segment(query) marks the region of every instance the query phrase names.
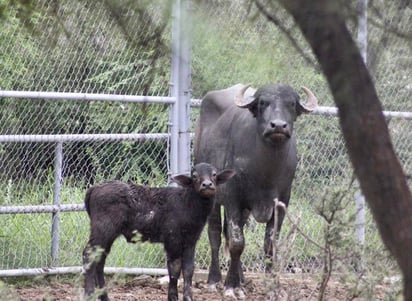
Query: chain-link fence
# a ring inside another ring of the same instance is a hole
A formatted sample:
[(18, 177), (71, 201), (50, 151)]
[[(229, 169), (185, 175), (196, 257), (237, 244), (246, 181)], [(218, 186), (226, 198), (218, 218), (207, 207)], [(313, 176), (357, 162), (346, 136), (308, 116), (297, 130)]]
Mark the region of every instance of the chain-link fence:
[[(68, 212), (81, 210), (85, 189), (91, 184), (110, 179), (116, 179), (157, 186), (167, 185), (169, 173), (170, 99), (160, 97), (169, 95), (171, 55), (170, 4), (163, 1), (152, 2), (144, 7), (130, 4), (126, 9), (121, 2), (75, 1), (49, 2), (40, 0), (30, 18), (19, 19), (12, 12), (1, 31), (2, 61), (0, 86), (2, 90), (15, 90), (18, 98), (3, 97), (0, 101), (1, 204), (5, 212), (20, 212), (20, 214), (1, 214), (1, 269), (13, 269), (60, 266), (79, 266), (81, 262), (81, 250), (87, 241), (88, 231), (88, 218), (84, 212)], [(115, 266), (163, 266), (161, 246), (139, 246), (131, 251), (119, 242), (108, 264)], [(38, 91), (42, 94), (31, 93), (26, 99), (24, 91)], [(36, 211), (50, 213), (21, 214)]]
[[(0, 101), (0, 201), (1, 208), (22, 205), (52, 205), (57, 194), (61, 205), (82, 204), (86, 187), (93, 183), (111, 179), (118, 179), (157, 186), (166, 185), (169, 172), (169, 104), (105, 100), (79, 100), (38, 98), (32, 99), (3, 97)], [(41, 1), (29, 24), (24, 24), (11, 16), (0, 31), (1, 55), (0, 90), (92, 93), (99, 94), (165, 96), (169, 95), (171, 38), (171, 14), (168, 1), (153, 1), (134, 6), (129, 2), (68, 1), (54, 2)], [(250, 1), (192, 1), (192, 76), (193, 98), (201, 98), (208, 90), (224, 88), (240, 82), (256, 86), (268, 82), (283, 82), (295, 87), (308, 86), (319, 98), (321, 106), (334, 106), (326, 82), (317, 68), (310, 51), (287, 14), (278, 7), (271, 7), (284, 26), (283, 31), (265, 19)], [(332, 114), (313, 114), (300, 117), (295, 125), (298, 138), (299, 164), (292, 192), (290, 215), (302, 231), (295, 235), (296, 227), (287, 219), (282, 230), (281, 241), (294, 241), (284, 253), (290, 268), (317, 269), (321, 267), (322, 252), (311, 240), (323, 245), (325, 237), (325, 223), (320, 214), (323, 200), (331, 201), (346, 192), (346, 200), (352, 200), (357, 190), (356, 185), (351, 186), (352, 170), (346, 154), (337, 118)], [(79, 207), (74, 207), (78, 212), (40, 213), (32, 214), (0, 214), (0, 270), (47, 267), (81, 266), (81, 253), (88, 236), (88, 217)], [(381, 8), (372, 6), (370, 10), (368, 61), (382, 103), (387, 111), (412, 112), (410, 68), (412, 64), (410, 45), (396, 30), (407, 30), (412, 13), (410, 8), (388, 7), (388, 15), (380, 16)], [(123, 238), (114, 244), (106, 266), (161, 268), (165, 267), (162, 246), (146, 244), (127, 245)], [(393, 117), (388, 120), (393, 142), (406, 173), (412, 171), (412, 126), (410, 114), (405, 113), (403, 118)], [(264, 226), (251, 220), (246, 228), (246, 247), (242, 258), (245, 270), (262, 272), (264, 267), (263, 248)], [(371, 254), (382, 247), (376, 228), (367, 213), (365, 261), (371, 260)], [(210, 254), (205, 233), (197, 247), (196, 268), (207, 268)], [(59, 251), (54, 255), (51, 231), (55, 231), (54, 221), (59, 218)], [(347, 232), (353, 234), (355, 226), (351, 218), (355, 202), (348, 201)], [(295, 49), (288, 38), (294, 38), (301, 50)], [(350, 248), (355, 249), (357, 242), (352, 238)], [(356, 25), (353, 20), (348, 22), (355, 32)], [(196, 119), (197, 111), (194, 107), (191, 120)], [(61, 164), (61, 180), (56, 172)]]
[[(310, 48), (301, 36), (295, 24), (276, 1), (263, 1), (269, 14), (281, 25), (282, 29), (267, 20), (259, 11), (252, 1), (198, 1), (194, 11), (196, 22), (193, 46), (194, 50), (194, 95), (201, 97), (207, 90), (224, 88), (236, 83), (252, 83), (255, 87), (268, 82), (285, 82), (294, 87), (307, 86), (317, 95), (321, 106), (334, 106), (327, 84), (311, 53)], [(346, 225), (338, 230), (353, 237), (347, 242), (346, 261), (347, 266), (353, 266), (353, 257), (348, 255), (353, 251), (363, 249), (365, 262), (371, 262), (373, 258), (384, 254), (378, 232), (368, 211), (363, 231), (365, 238), (365, 246), (358, 241), (355, 232), (356, 214), (355, 199), (360, 191), (355, 181), (351, 186), (353, 172), (347, 156), (337, 117), (328, 110), (299, 117), (295, 126), (298, 142), (299, 162), (292, 190), (290, 213), (295, 221), (299, 221), (300, 232), (290, 248), (284, 254), (289, 265), (299, 268), (318, 270), (322, 265), (322, 250), (310, 241), (309, 237), (323, 246), (325, 242), (326, 224), (321, 212), (325, 210), (323, 200), (331, 203), (345, 194)], [(395, 148), (406, 173), (410, 175), (412, 167), (411, 138), (412, 85), (411, 71), (412, 61), (410, 43), (401, 33), (410, 32), (411, 8), (407, 6), (372, 2), (368, 11), (368, 45), (367, 62), (382, 104), (387, 113), (389, 126)], [(264, 225), (258, 225), (251, 220), (246, 230), (246, 247), (241, 259), (248, 270), (261, 271), (264, 264), (263, 247)], [(291, 240), (294, 225), (287, 219), (281, 233), (281, 240)], [(347, 18), (355, 40), (357, 36), (357, 10), (351, 7), (353, 16)], [(386, 264), (386, 273), (394, 266)], [(385, 254), (380, 263), (388, 261)], [(207, 244), (200, 244), (200, 248), (207, 248)]]

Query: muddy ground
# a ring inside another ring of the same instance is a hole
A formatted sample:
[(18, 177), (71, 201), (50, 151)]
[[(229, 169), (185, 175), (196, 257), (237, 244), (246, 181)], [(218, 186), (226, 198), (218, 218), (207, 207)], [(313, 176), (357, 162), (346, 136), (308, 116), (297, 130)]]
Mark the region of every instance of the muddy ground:
[[(284, 274), (280, 279), (277, 287), (274, 280), (263, 274), (246, 274), (246, 281), (244, 289), (247, 301), (274, 300), (318, 300), (320, 276), (307, 274)], [(17, 301), (21, 300), (40, 301), (74, 301), (82, 300), (81, 277), (54, 276), (31, 279), (27, 279), (22, 283), (21, 281), (12, 283), (8, 280), (3, 285), (3, 292), (1, 300), (7, 300)], [(109, 296), (112, 301), (154, 301), (167, 300), (167, 283), (161, 283), (160, 278), (143, 275), (133, 277), (129, 276), (113, 277), (108, 277)], [(372, 291), (355, 294), (353, 285), (349, 286), (338, 279), (329, 280), (324, 300), (390, 300), (394, 288), (390, 285), (377, 285)], [(205, 281), (205, 273), (196, 273), (193, 285), (193, 295), (196, 301), (206, 301), (235, 300), (232, 298), (224, 297), (222, 288), (218, 287), (217, 291), (211, 292)], [(180, 285), (179, 300), (183, 299)], [(8, 294), (4, 294), (4, 287), (8, 289)]]

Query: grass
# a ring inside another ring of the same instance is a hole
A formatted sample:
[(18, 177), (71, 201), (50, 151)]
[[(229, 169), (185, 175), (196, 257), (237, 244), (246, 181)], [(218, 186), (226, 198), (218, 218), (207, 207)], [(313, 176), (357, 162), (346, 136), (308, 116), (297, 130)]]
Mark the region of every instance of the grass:
[[(279, 240), (280, 249), (279, 258), (283, 265), (281, 270), (312, 273), (312, 277), (320, 278), (322, 274), (324, 251), (317, 246), (325, 244), (325, 221), (315, 212), (316, 204), (308, 202), (296, 192), (292, 197), (293, 201), (288, 211), (293, 223), (286, 217)], [(42, 214), (28, 214), (0, 215), (0, 269), (36, 268), (50, 266), (52, 262), (50, 254), (52, 214), (40, 213)], [(398, 272), (394, 261), (384, 249), (369, 212), (366, 233), (366, 244), (363, 249), (362, 260), (364, 267), (360, 273), (354, 269), (351, 249), (357, 249), (353, 239), (344, 241), (344, 245), (334, 249), (334, 275), (349, 287), (353, 287), (361, 294), (372, 296), (376, 293), (376, 284), (381, 283), (385, 276), (390, 276)], [(60, 234), (59, 257), (55, 266), (76, 266), (81, 265), (82, 252), (88, 238), (89, 222), (86, 212), (60, 212)], [(106, 266), (153, 268), (166, 268), (165, 257), (161, 244), (138, 243), (129, 245), (124, 238), (118, 238), (115, 243), (107, 260)], [(246, 246), (242, 258), (243, 268), (249, 272), (264, 272), (265, 260), (263, 254), (263, 241), (265, 225), (256, 223), (252, 218), (245, 227)], [(207, 237), (207, 231), (204, 231), (197, 246), (195, 258), (196, 269), (208, 269), (210, 254)], [(27, 277), (17, 277), (15, 285), (12, 278), (5, 279), (6, 283), (0, 282), (0, 300), (19, 300), (14, 288), (25, 283)], [(81, 188), (63, 186), (62, 195), (62, 203), (82, 203), (85, 190)], [(349, 206), (340, 212), (343, 216), (339, 220), (349, 220), (354, 211), (354, 206)], [(338, 230), (344, 234), (353, 232), (354, 225), (346, 223), (338, 226)], [(31, 285), (49, 278), (46, 276), (28, 278)], [(221, 265), (225, 270), (228, 266), (228, 260), (221, 251)], [(80, 275), (69, 275), (79, 288)], [(334, 196), (333, 192), (324, 189), (324, 198), (330, 198)], [(27, 199), (30, 205), (34, 198), (25, 198), (23, 193), (23, 199)], [(47, 192), (49, 188), (45, 187), (39, 190)], [(52, 281), (61, 281), (60, 275)], [(295, 223), (299, 226), (299, 231), (295, 231)], [(315, 241), (317, 245), (313, 244), (310, 240)]]
[[(49, 212), (38, 214), (2, 214), (0, 220), (0, 269), (36, 268), (50, 266), (52, 262), (51, 255), (51, 234), (52, 216)], [(321, 266), (322, 250), (307, 239), (308, 237), (319, 245), (323, 245), (325, 223), (317, 214), (313, 203), (309, 203), (300, 194), (292, 195), (292, 202), (289, 208), (289, 214), (302, 232), (297, 233), (293, 242), (283, 254), (296, 266), (319, 270)], [(89, 221), (86, 212), (64, 212), (59, 214), (60, 220), (60, 233), (59, 256), (55, 266), (77, 266), (82, 264), (82, 251), (87, 242), (89, 231)], [(145, 243), (128, 244), (124, 238), (118, 238), (115, 242), (107, 261), (106, 266), (154, 268), (166, 268), (165, 259), (162, 245)], [(256, 223), (252, 218), (245, 228), (246, 247), (242, 256), (242, 261), (246, 270), (252, 272), (260, 272), (264, 270), (263, 242), (265, 225)], [(368, 212), (365, 252), (365, 262), (372, 262), (377, 253), (382, 253), (383, 247), (376, 228)], [(206, 230), (197, 245), (196, 256), (196, 268), (208, 269), (210, 254)], [(31, 192), (19, 193), (21, 198), (17, 203), (23, 205), (25, 199), (27, 204), (45, 203), (45, 198), (51, 202), (49, 193), (50, 189), (46, 187), (36, 188), (35, 193), (30, 196)], [(85, 191), (82, 187), (63, 186), (62, 195), (62, 203), (82, 203)], [(285, 219), (280, 238), (280, 242), (290, 239), (290, 233), (295, 227), (289, 220)], [(0, 188), (0, 194), (6, 195), (8, 199), (15, 199), (13, 193), (16, 189), (8, 184)], [(354, 225), (345, 225), (341, 230), (347, 232), (353, 232)], [(352, 215), (355, 208), (347, 208), (343, 214)], [(222, 256), (221, 262), (223, 267), (227, 267), (228, 260)], [(38, 191), (44, 191), (42, 196)]]
[[(34, 213), (32, 214), (6, 214), (0, 216), (0, 242), (1, 250), (0, 269), (9, 269), (43, 267), (51, 265), (51, 239), (52, 213)], [(60, 236), (58, 266), (66, 266), (81, 265), (82, 251), (87, 242), (89, 231), (89, 220), (85, 212), (63, 212), (59, 214), (60, 220)], [(119, 238), (114, 245), (107, 261), (108, 266), (164, 267), (164, 256), (160, 244), (139, 243), (134, 245), (127, 244), (125, 239)], [(27, 205), (47, 203), (43, 200), (48, 199), (50, 205), (52, 202), (49, 196), (48, 189), (44, 188), (45, 193), (42, 195), (38, 193), (39, 189), (32, 196), (28, 190), (27, 196), (19, 192), (20, 196), (18, 201), (7, 205)], [(71, 187), (64, 187), (61, 194), (63, 204), (74, 203), (82, 203), (85, 191), (81, 188)], [(10, 184), (6, 189), (9, 199), (15, 199)]]

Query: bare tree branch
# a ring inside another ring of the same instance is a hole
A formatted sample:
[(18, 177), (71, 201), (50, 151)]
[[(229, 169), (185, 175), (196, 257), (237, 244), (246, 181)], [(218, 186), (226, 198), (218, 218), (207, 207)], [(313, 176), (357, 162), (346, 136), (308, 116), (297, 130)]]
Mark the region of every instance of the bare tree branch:
[(281, 21), (272, 14), (269, 13), (261, 3), (257, 0), (253, 0), (259, 10), (267, 19), (269, 21), (276, 25), (284, 34), (289, 40), (293, 46), (309, 65), (313, 66), (315, 69), (319, 70), (319, 68), (317, 64), (306, 54), (298, 44), (296, 39), (294, 38), (293, 37), (291, 31), (284, 26)]
[[(412, 32), (410, 29), (407, 33), (403, 31), (397, 27), (393, 26), (393, 24), (389, 22), (381, 12), (379, 8), (375, 5), (373, 1), (372, 0), (370, 7), (371, 12), (375, 14), (377, 18), (379, 18), (381, 22), (380, 24), (375, 18), (371, 17), (368, 18), (368, 22), (369, 22), (374, 26), (386, 32), (394, 35), (400, 38), (411, 41), (412, 39)], [(395, 19), (399, 21), (401, 18), (401, 16), (399, 16)], [(400, 13), (404, 11), (405, 10), (399, 9), (398, 12)], [(410, 26), (409, 29), (411, 28)]]
[(404, 277), (404, 300), (412, 300), (412, 261), (410, 255), (412, 248), (412, 234), (409, 230), (412, 226), (412, 195), (405, 178), (403, 170), (394, 150), (378, 96), (371, 77), (345, 22), (339, 3), (335, 1), (321, 0), (306, 1), (302, 0), (279, 0), (283, 5), (294, 17), (312, 48), (327, 79), (335, 102), (339, 110), (339, 116), (340, 124), (348, 152), (363, 193), (377, 223), (380, 234), (385, 245), (396, 259)]

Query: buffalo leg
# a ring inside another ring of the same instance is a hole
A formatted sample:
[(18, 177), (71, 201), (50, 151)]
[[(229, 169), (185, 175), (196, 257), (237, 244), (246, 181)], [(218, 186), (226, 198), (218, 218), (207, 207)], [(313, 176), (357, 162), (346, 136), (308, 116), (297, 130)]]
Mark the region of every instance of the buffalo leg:
[[(89, 246), (84, 249), (83, 255), (83, 263), (85, 270), (85, 296), (91, 296), (94, 292), (96, 285), (101, 289), (103, 289), (105, 285), (104, 274), (104, 267), (107, 254), (106, 250), (102, 250), (98, 247), (94, 246)], [(107, 301), (109, 300), (107, 292), (102, 292), (99, 296), (99, 300), (103, 301)]]
[(169, 276), (168, 298), (168, 301), (178, 301), (178, 292), (177, 287), (178, 279), (179, 279), (182, 266), (182, 263), (181, 258), (170, 258), (169, 255), (167, 261), (167, 265)]
[(195, 246), (193, 246), (185, 249), (183, 253), (182, 269), (184, 282), (183, 295), (183, 300), (186, 301), (193, 301), (192, 293), (191, 291), (192, 279), (194, 271), (194, 262)]
[[(104, 274), (104, 267), (106, 258), (110, 251), (112, 245), (117, 236), (115, 232), (111, 233), (106, 232), (98, 227), (92, 227), (90, 239), (86, 247), (83, 252), (83, 264), (85, 271), (85, 295), (90, 296), (93, 294), (96, 286), (103, 290), (105, 285)], [(102, 301), (108, 301), (109, 299), (106, 291), (101, 292), (98, 297)]]
[(265, 264), (265, 272), (269, 273), (271, 271), (273, 263), (272, 261), (273, 251), (272, 235), (274, 230), (274, 218), (273, 214), (271, 218), (266, 224), (265, 234), (264, 239), (264, 244)]
[(211, 249), (211, 261), (209, 269), (208, 284), (214, 285), (222, 280), (222, 275), (220, 270), (219, 255), (219, 251), (221, 244), (222, 227), (221, 220), (221, 207), (219, 204), (215, 204), (211, 214), (208, 219), (208, 236)]
[(96, 269), (97, 275), (97, 283), (98, 287), (102, 290), (102, 293), (100, 295), (100, 300), (103, 301), (109, 301), (109, 299), (108, 294), (106, 290), (104, 290), (105, 285), (104, 272), (104, 268), (106, 259), (108, 252), (105, 251), (101, 256), (102, 256), (101, 260), (97, 263)]
[(96, 263), (92, 258), (91, 260), (92, 255), (95, 251), (95, 249), (88, 245), (84, 250), (83, 253), (83, 265), (85, 273), (84, 279), (84, 283), (85, 295), (88, 296), (92, 295), (94, 292), (95, 287), (97, 283), (96, 264)]
[(226, 215), (227, 221), (227, 237), (230, 256), (230, 264), (225, 283), (225, 288), (239, 288), (241, 280), (241, 262), (240, 258), (242, 253), (244, 249), (245, 243), (243, 231), (243, 221), (242, 216), (239, 211), (232, 210), (230, 211), (225, 211), (231, 213)]
[[(264, 241), (264, 251), (266, 262), (266, 266), (265, 270), (266, 272), (270, 272), (272, 268), (273, 264), (273, 240), (272, 240), (274, 228), (274, 215), (273, 213), (271, 219), (267, 222), (266, 227)], [(277, 216), (277, 223), (276, 230), (275, 239), (278, 239), (282, 224), (285, 216), (285, 212), (283, 208), (282, 207), (278, 207)], [(288, 201), (286, 201), (282, 202), (286, 205), (288, 204)]]

